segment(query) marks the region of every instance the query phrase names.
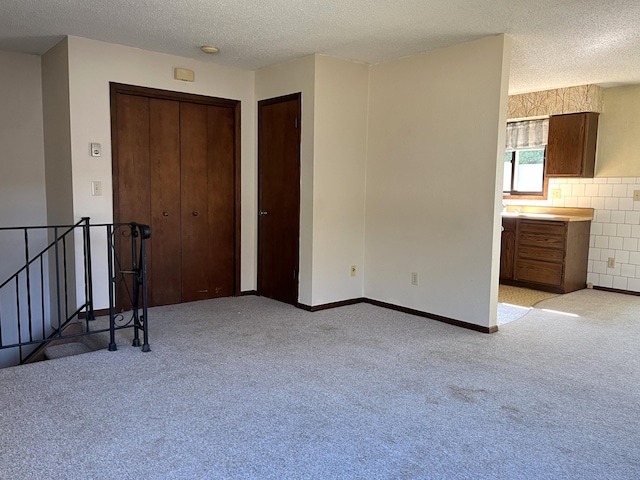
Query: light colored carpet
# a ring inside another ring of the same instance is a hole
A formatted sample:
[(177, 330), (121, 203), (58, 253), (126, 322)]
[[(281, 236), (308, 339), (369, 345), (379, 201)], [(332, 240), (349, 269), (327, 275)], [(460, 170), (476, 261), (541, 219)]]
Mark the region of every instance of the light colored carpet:
[[(640, 477), (640, 354), (640, 305), (635, 297), (606, 300), (591, 289), (574, 302), (571, 294), (546, 301), (561, 312), (595, 299), (585, 318), (533, 309), (524, 321), (505, 324), (497, 334), (488, 335), (365, 304), (311, 313), (259, 297), (241, 297), (151, 309), (151, 352), (145, 354), (121, 341), (117, 352), (104, 351), (0, 370), (0, 477), (51, 479), (317, 479), (628, 479)], [(626, 312), (621, 321), (608, 315), (614, 305)]]
[(558, 296), (558, 294), (531, 289), (500, 284), (499, 289), (499, 295), (498, 302), (525, 307), (534, 307), (538, 302)]

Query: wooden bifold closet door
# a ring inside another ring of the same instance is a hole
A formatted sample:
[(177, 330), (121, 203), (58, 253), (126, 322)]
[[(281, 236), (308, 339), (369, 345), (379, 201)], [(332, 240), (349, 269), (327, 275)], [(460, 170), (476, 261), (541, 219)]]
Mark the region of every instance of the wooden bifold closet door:
[[(156, 306), (235, 295), (239, 293), (239, 172), (237, 165), (239, 154), (237, 145), (239, 102), (112, 84), (112, 128), (114, 195), (114, 221), (148, 223), (151, 227), (152, 235), (147, 247), (147, 261), (149, 304)], [(117, 282), (116, 301), (119, 311), (130, 308), (129, 292), (132, 283), (124, 276)], [(115, 268), (125, 270), (130, 263), (129, 242), (119, 242), (120, 233), (116, 235), (116, 253), (119, 263)]]

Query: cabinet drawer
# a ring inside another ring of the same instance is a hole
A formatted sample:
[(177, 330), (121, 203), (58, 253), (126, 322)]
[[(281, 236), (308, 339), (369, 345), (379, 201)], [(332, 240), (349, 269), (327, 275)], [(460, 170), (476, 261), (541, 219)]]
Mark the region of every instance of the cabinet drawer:
[(525, 281), (557, 286), (561, 286), (562, 280), (563, 264), (545, 262), (533, 260), (518, 259), (516, 263), (515, 276), (516, 280)]
[(565, 236), (566, 232), (566, 222), (536, 220), (523, 220), (520, 221), (519, 230), (523, 233), (534, 233), (556, 235)]
[(520, 246), (518, 250), (518, 258), (520, 258), (545, 261), (558, 263), (562, 263), (564, 258), (564, 254), (563, 250), (556, 249), (542, 248), (530, 246)]
[(530, 233), (520, 232), (517, 245), (522, 246), (547, 247), (559, 249), (563, 249), (565, 242), (565, 236), (553, 235), (546, 233)]

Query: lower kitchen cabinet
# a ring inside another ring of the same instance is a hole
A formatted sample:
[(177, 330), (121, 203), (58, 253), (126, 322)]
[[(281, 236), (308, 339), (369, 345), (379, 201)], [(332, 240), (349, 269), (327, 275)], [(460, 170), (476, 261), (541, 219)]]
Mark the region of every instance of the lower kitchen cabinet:
[[(500, 278), (502, 283), (561, 293), (566, 293), (585, 288), (586, 284), (590, 226), (590, 221), (555, 221), (518, 218), (504, 218), (503, 223), (501, 262), (501, 271)], [(509, 230), (515, 230), (512, 250), (509, 243)], [(515, 225), (513, 229), (512, 221)]]

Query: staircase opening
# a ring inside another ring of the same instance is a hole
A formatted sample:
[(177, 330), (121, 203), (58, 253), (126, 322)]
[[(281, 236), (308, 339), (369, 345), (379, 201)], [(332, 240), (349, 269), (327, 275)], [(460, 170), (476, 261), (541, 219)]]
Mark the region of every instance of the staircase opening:
[[(108, 333), (108, 350), (116, 350), (115, 331), (128, 328), (133, 330), (133, 344), (145, 351), (150, 351), (147, 324), (146, 243), (151, 234), (149, 226), (137, 223), (115, 224), (91, 224), (89, 218), (85, 217), (74, 225), (0, 227), (0, 236), (14, 245), (22, 245), (21, 266), (0, 284), (0, 368), (45, 359), (44, 350), (56, 344), (79, 343), (63, 348), (72, 351), (84, 350), (79, 340), (90, 335)], [(131, 313), (115, 313), (115, 287), (125, 282), (132, 307)], [(114, 253), (114, 235), (130, 243), (127, 251), (132, 258), (122, 259)], [(96, 323), (95, 297), (106, 307), (103, 312), (108, 314), (108, 325)], [(107, 278), (98, 283), (104, 287), (95, 288), (94, 272), (106, 272)], [(93, 250), (98, 247), (107, 248), (99, 256)], [(126, 270), (119, 265), (127, 265)]]

